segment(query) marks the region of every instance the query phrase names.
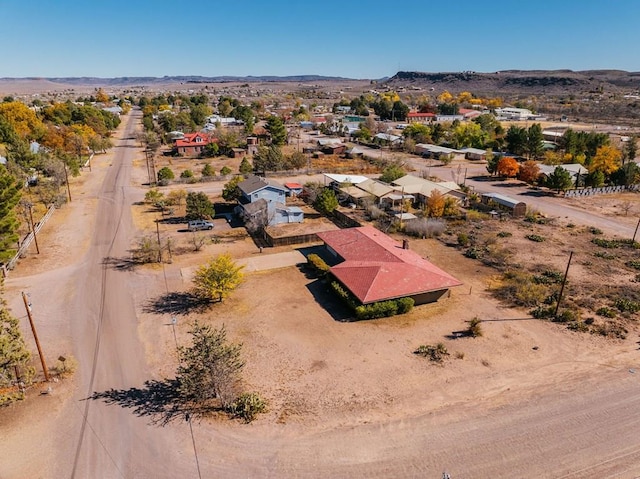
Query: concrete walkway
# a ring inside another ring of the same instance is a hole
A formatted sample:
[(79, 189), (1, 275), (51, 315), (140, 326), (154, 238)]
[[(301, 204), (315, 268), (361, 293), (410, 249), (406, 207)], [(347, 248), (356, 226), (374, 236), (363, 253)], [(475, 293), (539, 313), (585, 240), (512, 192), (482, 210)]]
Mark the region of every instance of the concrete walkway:
[(289, 251), (291, 252), (286, 252), (270, 254), (266, 253), (257, 253), (250, 257), (242, 258), (237, 260), (237, 264), (246, 266), (244, 270), (246, 272), (262, 271), (287, 267), (306, 262), (305, 256), (299, 251)]

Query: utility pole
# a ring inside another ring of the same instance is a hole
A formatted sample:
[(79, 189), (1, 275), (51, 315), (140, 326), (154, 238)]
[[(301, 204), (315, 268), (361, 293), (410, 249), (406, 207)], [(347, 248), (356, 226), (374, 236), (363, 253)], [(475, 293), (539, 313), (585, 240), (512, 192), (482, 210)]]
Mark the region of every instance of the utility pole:
[(149, 181), (149, 185), (151, 188), (152, 183), (152, 179), (150, 161), (151, 150), (148, 148), (144, 149), (146, 161), (147, 170)]
[(162, 248), (160, 234), (159, 225), (159, 221), (160, 220), (156, 219), (157, 240), (158, 246), (158, 262), (162, 264)]
[(73, 202), (72, 201), (69, 182), (68, 177), (67, 167), (65, 163), (64, 167), (65, 177), (65, 181), (66, 183), (68, 196), (69, 202)]
[(33, 233), (35, 245), (36, 246), (37, 254), (39, 254), (40, 253), (38, 244), (36, 231), (34, 225), (32, 213), (32, 206), (34, 206), (30, 203), (26, 203), (29, 210), (30, 224), (32, 233)]
[(33, 320), (31, 312), (31, 308), (29, 302), (28, 302), (26, 293), (22, 292), (22, 296), (27, 314), (32, 332), (35, 340), (43, 371), (46, 381), (49, 382), (50, 378), (48, 370), (37, 334)]
[(557, 316), (560, 305), (568, 274), (569, 268), (571, 263), (573, 252), (574, 251), (571, 251), (563, 280), (560, 291), (556, 306), (554, 313), (554, 317)]
[(632, 243), (635, 243), (636, 236), (639, 228), (640, 226), (640, 219), (639, 219), (635, 229), (634, 234), (632, 239)]

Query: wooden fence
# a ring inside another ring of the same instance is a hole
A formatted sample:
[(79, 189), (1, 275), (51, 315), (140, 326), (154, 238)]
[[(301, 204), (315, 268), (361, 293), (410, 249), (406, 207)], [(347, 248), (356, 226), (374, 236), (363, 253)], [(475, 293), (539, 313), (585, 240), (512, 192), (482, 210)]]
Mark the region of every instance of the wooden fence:
[[(24, 254), (34, 239), (34, 232), (30, 232), (21, 243), (19, 248), (15, 256), (7, 263), (6, 268), (8, 270), (14, 269), (15, 265), (20, 257)], [(45, 223), (53, 213), (56, 208), (53, 204), (49, 208), (44, 216), (34, 225), (34, 229), (36, 234), (38, 233)]]

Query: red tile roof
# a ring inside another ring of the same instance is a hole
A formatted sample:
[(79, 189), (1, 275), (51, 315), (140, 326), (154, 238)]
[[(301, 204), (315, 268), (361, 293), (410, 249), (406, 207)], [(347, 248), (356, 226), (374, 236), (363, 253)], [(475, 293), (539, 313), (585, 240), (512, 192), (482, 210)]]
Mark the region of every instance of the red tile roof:
[[(212, 142), (217, 142), (218, 139), (212, 138), (208, 135), (199, 132), (197, 133), (185, 133), (184, 138), (175, 140), (175, 146), (180, 147), (199, 146), (203, 146), (208, 144)], [(200, 141), (196, 140), (200, 137)]]
[(284, 186), (290, 189), (302, 189), (303, 187), (303, 185), (299, 183), (293, 182), (286, 182), (288, 183), (284, 183)]
[(416, 295), (422, 293), (442, 290), (461, 285), (461, 282), (409, 249), (403, 249), (401, 244), (373, 227), (368, 226), (318, 233), (319, 237), (345, 261), (333, 267), (331, 271), (341, 283), (345, 286), (364, 304), (390, 299)]

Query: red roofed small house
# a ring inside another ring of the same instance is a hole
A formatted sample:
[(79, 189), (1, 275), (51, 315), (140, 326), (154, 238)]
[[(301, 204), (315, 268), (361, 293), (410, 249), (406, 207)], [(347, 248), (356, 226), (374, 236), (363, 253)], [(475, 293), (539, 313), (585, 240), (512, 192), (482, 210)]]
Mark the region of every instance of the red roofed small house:
[(189, 156), (199, 155), (204, 149), (206, 145), (217, 142), (217, 139), (213, 138), (206, 134), (201, 132), (195, 133), (185, 133), (183, 138), (176, 139), (174, 142), (174, 150), (177, 154)]
[(317, 234), (324, 242), (329, 252), (342, 261), (330, 269), (332, 275), (363, 304), (407, 297), (411, 297), (418, 304), (435, 302), (447, 292), (449, 288), (461, 285), (461, 282), (406, 247), (407, 243), (401, 244), (380, 231), (370, 226), (323, 232)]
[(434, 121), (436, 117), (435, 113), (421, 112), (409, 112), (407, 115), (407, 120), (409, 123), (422, 122), (422, 123)]

